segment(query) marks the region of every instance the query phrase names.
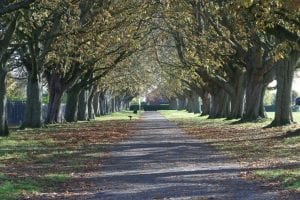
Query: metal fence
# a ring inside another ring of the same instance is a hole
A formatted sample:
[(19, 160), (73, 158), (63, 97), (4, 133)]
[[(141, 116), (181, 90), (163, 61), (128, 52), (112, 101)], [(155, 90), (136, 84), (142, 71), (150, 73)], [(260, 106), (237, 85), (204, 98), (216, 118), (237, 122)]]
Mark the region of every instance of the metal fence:
[[(8, 101), (7, 104), (7, 110), (8, 124), (12, 126), (13, 125), (21, 125), (22, 121), (23, 122), (25, 114), (26, 101)], [(64, 121), (65, 105), (66, 104), (61, 104), (60, 110), (58, 118), (59, 123)], [(47, 104), (43, 104), (42, 109), (42, 116), (45, 121), (47, 114), (48, 106)]]
[(17, 125), (21, 124), (24, 119), (25, 112), (25, 108), (26, 102), (24, 101), (8, 101), (7, 106), (7, 110), (8, 124), (11, 125)]

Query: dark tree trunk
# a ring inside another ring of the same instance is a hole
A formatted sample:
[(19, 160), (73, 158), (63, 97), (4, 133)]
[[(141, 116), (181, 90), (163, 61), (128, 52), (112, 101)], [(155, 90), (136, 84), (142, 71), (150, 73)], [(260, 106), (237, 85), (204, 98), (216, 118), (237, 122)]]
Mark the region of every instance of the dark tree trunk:
[(122, 110), (122, 103), (120, 99), (121, 98), (117, 98), (115, 99), (116, 111), (119, 112)]
[(202, 111), (201, 116), (209, 115), (210, 112), (211, 102), (210, 94), (206, 91), (205, 90), (201, 96), (202, 101), (202, 105), (201, 109)]
[(182, 110), (186, 109), (186, 97), (185, 96), (181, 96), (179, 97), (178, 98), (178, 110)]
[(171, 110), (177, 110), (178, 108), (178, 103), (176, 98), (175, 97), (171, 97), (170, 100), (169, 104), (171, 104), (169, 106)]
[(111, 111), (112, 113), (116, 112), (116, 104), (115, 97), (114, 97), (112, 98), (111, 99)]
[(0, 70), (0, 136), (8, 136), (9, 134), (7, 119), (7, 114), (6, 109), (7, 103), (6, 90), (6, 86), (5, 81), (7, 72)]
[(263, 97), (264, 84), (262, 75), (260, 74), (255, 74), (259, 72), (253, 72), (249, 74), (248, 75), (248, 80), (246, 90), (246, 96), (245, 111), (242, 117), (243, 121), (252, 121), (256, 120), (260, 118), (260, 111), (261, 101)]
[(54, 76), (51, 76), (47, 77), (48, 86), (49, 94), (49, 101), (47, 115), (47, 119), (46, 117), (45, 123), (49, 124), (58, 122), (58, 118), (60, 110), (61, 102), (62, 97), (65, 90), (65, 89), (61, 83), (58, 76), (52, 75)]
[(264, 104), (264, 98), (265, 94), (268, 84), (265, 84), (262, 90), (261, 99), (260, 99), (259, 114), (259, 118), (267, 118), (267, 115)]
[(130, 108), (130, 102), (127, 100), (125, 100), (124, 104), (124, 108), (125, 110), (129, 110)]
[(93, 99), (93, 106), (94, 112), (96, 117), (100, 117), (101, 114), (100, 109), (100, 99), (99, 95), (100, 97), (100, 92), (96, 92)]
[(234, 85), (234, 94), (230, 96), (231, 106), (231, 110), (228, 119), (235, 119), (242, 118), (244, 110), (245, 96), (246, 78), (245, 72), (241, 74), (236, 77), (236, 79)]
[(223, 99), (224, 103), (224, 106), (222, 110), (222, 116), (228, 118), (229, 115), (231, 111), (231, 104), (229, 95), (225, 92), (224, 97), (224, 101)]
[(88, 119), (88, 91), (83, 89), (80, 93), (79, 97), (78, 106), (78, 120), (81, 121), (87, 121)]
[(188, 96), (187, 99), (187, 109), (186, 107), (187, 112), (191, 113), (194, 112), (193, 109), (194, 104), (193, 101), (192, 96)]
[(42, 115), (42, 86), (39, 75), (34, 75), (33, 73), (29, 73), (27, 87), (27, 96), (24, 120), (22, 127), (23, 128), (29, 127), (30, 128), (40, 128), (42, 125), (42, 120), (43, 122)]
[(212, 101), (211, 108), (209, 116), (209, 118), (213, 119), (216, 118), (220, 118), (227, 117), (226, 115), (228, 103), (228, 99), (227, 95), (223, 89), (219, 88), (215, 90), (214, 91), (211, 95)]
[(112, 111), (112, 97), (111, 96), (107, 98), (105, 98), (105, 103), (106, 113), (104, 114), (110, 114)]
[(81, 90), (80, 87), (74, 87), (67, 91), (67, 99), (65, 113), (65, 120), (68, 122), (77, 122), (78, 118), (77, 119), (78, 113), (78, 107), (79, 95)]
[(193, 92), (192, 96), (193, 102), (193, 111), (196, 115), (197, 114), (201, 112), (200, 107), (199, 95), (194, 92)]
[(95, 95), (97, 91), (97, 87), (95, 86), (94, 86), (90, 89), (89, 93), (88, 100), (87, 104), (88, 102), (88, 119), (90, 120), (94, 120), (95, 118), (94, 102), (93, 102)]
[(100, 97), (100, 115), (102, 115), (102, 116), (108, 113), (105, 112), (107, 111), (106, 106), (105, 92), (100, 92), (99, 99)]
[(292, 111), (291, 111), (292, 89), (292, 85), (294, 73), (296, 66), (296, 64), (299, 59), (299, 52), (295, 51), (293, 51), (290, 56), (290, 57), (278, 63), (276, 74), (277, 85), (276, 104), (275, 113), (275, 117), (270, 126), (277, 126), (288, 125), (292, 123), (293, 123)]

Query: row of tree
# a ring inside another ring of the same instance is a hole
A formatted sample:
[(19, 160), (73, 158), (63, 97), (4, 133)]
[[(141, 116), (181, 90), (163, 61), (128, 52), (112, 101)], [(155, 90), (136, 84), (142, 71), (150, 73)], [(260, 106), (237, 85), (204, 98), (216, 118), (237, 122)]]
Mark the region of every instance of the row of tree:
[[(5, 0), (0, 2), (0, 135), (9, 135), (6, 116), (6, 81), (8, 74), (14, 76), (24, 69), (27, 80), (26, 112), (22, 127), (40, 128), (44, 123), (57, 123), (62, 96), (67, 95), (65, 117), (66, 122), (92, 119), (95, 115), (100, 113), (103, 97), (108, 94), (114, 99), (114, 105), (127, 104), (134, 97), (155, 87), (162, 88), (172, 103), (177, 97), (182, 103), (186, 98), (190, 99), (188, 106), (189, 110), (200, 110), (193, 105), (199, 95), (203, 103), (202, 112), (212, 118), (226, 117), (231, 118), (240, 118), (244, 121), (250, 121), (265, 117), (263, 99), (268, 83), (277, 79), (276, 114), (272, 125), (284, 125), (293, 122), (290, 108), (292, 83), (294, 71), (299, 65), (299, 46), (300, 42), (299, 3), (294, 0), (247, 0), (243, 1), (197, 0), (182, 1), (178, 0), (151, 0), (147, 1), (139, 0), (63, 0), (40, 1), (30, 0)], [(47, 86), (49, 97), (48, 111), (46, 120), (42, 121), (42, 99), (43, 85)]]
[[(67, 94), (65, 117), (66, 122), (75, 122), (79, 120), (88, 120), (101, 113), (100, 109), (104, 96), (109, 93), (115, 105), (126, 104), (139, 92), (140, 88), (136, 86), (138, 80), (133, 80), (134, 75), (126, 77), (125, 72), (130, 70), (139, 57), (140, 52), (147, 47), (148, 36), (152, 31), (152, 27), (148, 26), (150, 18), (155, 10), (156, 2), (132, 1), (128, 0), (116, 1), (105, 0), (101, 1), (95, 0), (67, 0), (63, 1), (57, 0), (46, 1), (24, 0), (20, 1), (6, 0), (0, 2), (0, 117), (0, 136), (9, 135), (6, 116), (6, 81), (8, 73), (15, 77), (21, 69), (25, 69), (27, 81), (26, 106), (24, 121), (21, 128), (39, 128), (45, 123), (54, 123), (58, 122), (59, 111), (63, 95)], [(43, 85), (46, 85), (49, 96), (48, 110), (46, 120), (42, 120), (42, 99)]]
[(181, 84), (185, 88), (179, 93), (175, 90), (174, 95), (178, 97), (187, 96), (191, 103), (194, 95), (200, 95), (203, 102), (203, 114), (208, 114), (210, 118), (217, 118), (226, 117), (230, 119), (240, 118), (244, 121), (251, 121), (266, 117), (263, 101), (265, 92), (270, 82), (277, 80), (276, 108), (275, 119), (270, 126), (279, 126), (289, 124), (293, 122), (291, 106), (292, 83), (295, 69), (299, 66), (300, 51), (299, 46), (300, 42), (299, 3), (291, 0), (287, 1), (273, 0), (260, 1), (256, 0), (238, 1), (213, 1), (199, 0), (183, 1), (172, 0), (164, 1), (161, 10), (161, 29), (166, 31), (173, 37), (166, 42), (173, 45), (163, 53), (171, 55), (170, 51), (177, 51), (177, 59), (168, 62), (162, 55), (158, 59), (161, 65), (170, 66), (180, 66), (173, 75), (177, 75), (177, 79), (181, 79)]

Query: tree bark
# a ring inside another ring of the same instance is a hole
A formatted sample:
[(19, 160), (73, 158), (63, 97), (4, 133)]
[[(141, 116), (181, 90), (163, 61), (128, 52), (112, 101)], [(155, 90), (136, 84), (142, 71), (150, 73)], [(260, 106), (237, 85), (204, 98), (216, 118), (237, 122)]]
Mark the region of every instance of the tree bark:
[(65, 120), (68, 122), (77, 122), (78, 120), (78, 106), (79, 96), (81, 89), (80, 87), (73, 87), (67, 91), (67, 98), (65, 114)]
[(194, 105), (192, 96), (188, 95), (187, 98), (187, 104), (186, 108), (187, 112), (192, 113), (193, 113), (193, 107)]
[(87, 121), (88, 119), (88, 91), (83, 89), (83, 91), (82, 89), (79, 96), (78, 107), (78, 120), (81, 121)]
[(178, 103), (176, 98), (175, 97), (171, 97), (170, 100), (169, 104), (169, 108), (172, 110), (177, 110), (178, 108)]
[(234, 95), (233, 93), (230, 97), (231, 105), (231, 110), (228, 119), (237, 119), (242, 118), (244, 110), (245, 104), (244, 106), (245, 100), (245, 93), (246, 81), (246, 77), (245, 73), (243, 73), (235, 77), (237, 79), (235, 80), (234, 81)]
[(261, 118), (260, 113), (261, 100), (263, 99), (263, 93), (264, 85), (263, 78), (263, 74), (261, 74), (254, 69), (252, 72), (248, 72), (248, 77), (246, 89), (246, 96), (245, 111), (242, 118), (243, 121), (253, 121), (258, 119)]
[(265, 109), (264, 100), (265, 93), (267, 88), (268, 84), (264, 84), (262, 91), (260, 102), (259, 111), (259, 117), (262, 118), (267, 118), (267, 113)]
[(112, 113), (116, 112), (116, 108), (115, 97), (114, 97), (112, 98), (111, 99), (111, 111)]
[(193, 91), (192, 97), (193, 101), (193, 111), (196, 115), (197, 114), (201, 112), (200, 107), (199, 96), (200, 95), (196, 94), (197, 93)]
[(100, 112), (100, 92), (96, 92), (93, 99), (93, 106), (94, 112), (96, 117), (100, 117), (101, 113)]
[(6, 90), (6, 86), (5, 82), (6, 76), (7, 73), (3, 70), (0, 70), (0, 136), (8, 136), (9, 134), (8, 124), (7, 119), (7, 114), (6, 109), (7, 103)]
[(202, 105), (201, 109), (202, 111), (201, 116), (209, 115), (210, 112), (211, 102), (210, 94), (206, 91), (205, 90), (201, 96), (202, 101)]
[(64, 86), (61, 83), (58, 76), (53, 75), (48, 77), (47, 77), (49, 96), (49, 101), (47, 115), (45, 122), (45, 123), (50, 124), (54, 123), (58, 123), (58, 117), (60, 112), (61, 100), (65, 90)]
[(106, 96), (105, 99), (105, 103), (106, 113), (104, 114), (110, 114), (112, 111), (112, 98), (109, 94), (109, 97)]
[(211, 108), (209, 116), (210, 119), (221, 118), (227, 117), (226, 114), (227, 114), (228, 104), (228, 97), (226, 93), (223, 89), (219, 88), (217, 89), (215, 89), (213, 93), (211, 95), (212, 101)]
[(88, 107), (88, 119), (90, 120), (94, 120), (95, 118), (94, 102), (93, 101), (97, 91), (97, 86), (94, 85), (94, 87), (93, 85), (89, 92), (88, 99), (88, 103), (87, 101)]
[(22, 128), (27, 128), (25, 127), (32, 128), (40, 128), (42, 125), (43, 120), (42, 117), (42, 86), (39, 75), (34, 73), (29, 73), (27, 87), (27, 98), (25, 111), (25, 115), (24, 117), (25, 119), (22, 125)]
[(291, 109), (292, 93), (292, 84), (295, 70), (297, 62), (299, 59), (299, 52), (297, 51), (293, 51), (290, 55), (290, 57), (278, 63), (276, 72), (277, 88), (276, 98), (275, 117), (270, 126), (279, 126), (288, 125), (293, 123), (293, 118)]
[(178, 99), (178, 110), (182, 110), (186, 109), (186, 97), (184, 96), (179, 96)]

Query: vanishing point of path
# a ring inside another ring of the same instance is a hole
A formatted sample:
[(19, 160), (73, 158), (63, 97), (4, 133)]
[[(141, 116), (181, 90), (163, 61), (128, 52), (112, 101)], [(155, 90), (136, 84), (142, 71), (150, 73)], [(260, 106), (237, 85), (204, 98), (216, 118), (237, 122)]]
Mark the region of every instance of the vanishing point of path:
[(242, 169), (239, 165), (200, 140), (194, 139), (187, 135), (173, 123), (166, 120), (158, 112), (146, 112), (143, 117), (143, 121), (137, 124), (136, 133), (126, 141), (112, 146), (111, 149), (111, 157), (103, 162), (102, 172), (95, 181), (100, 190), (92, 199), (117, 200), (175, 199), (218, 199), (257, 200), (281, 199), (278, 193), (269, 191), (258, 183), (244, 180), (238, 176)]

